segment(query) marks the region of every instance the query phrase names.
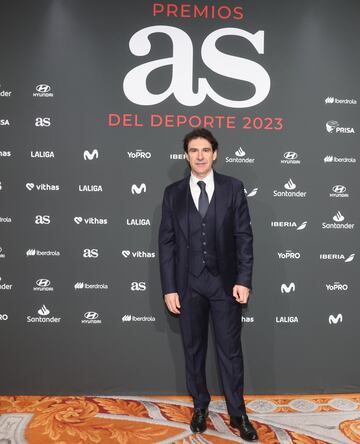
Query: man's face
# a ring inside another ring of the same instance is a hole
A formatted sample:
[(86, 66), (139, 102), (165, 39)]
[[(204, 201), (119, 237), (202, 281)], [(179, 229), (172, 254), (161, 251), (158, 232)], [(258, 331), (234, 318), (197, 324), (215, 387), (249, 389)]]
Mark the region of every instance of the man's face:
[(200, 138), (192, 139), (188, 144), (188, 151), (185, 156), (190, 165), (191, 170), (195, 176), (201, 179), (207, 176), (212, 169), (212, 165), (215, 160), (217, 156), (217, 151), (213, 152), (210, 142), (204, 138), (198, 137)]

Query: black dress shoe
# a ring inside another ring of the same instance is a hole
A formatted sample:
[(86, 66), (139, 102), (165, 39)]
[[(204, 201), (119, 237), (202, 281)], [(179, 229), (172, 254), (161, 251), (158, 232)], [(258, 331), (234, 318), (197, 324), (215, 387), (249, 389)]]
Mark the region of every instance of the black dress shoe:
[(254, 441), (258, 439), (258, 436), (256, 431), (249, 420), (247, 414), (242, 414), (244, 415), (236, 416), (230, 416), (230, 424), (231, 426), (240, 430), (240, 434), (241, 438), (247, 441)]
[(190, 428), (193, 433), (203, 433), (206, 429), (207, 427), (206, 422), (208, 415), (208, 411), (207, 407), (206, 409), (195, 408), (194, 411), (190, 425)]

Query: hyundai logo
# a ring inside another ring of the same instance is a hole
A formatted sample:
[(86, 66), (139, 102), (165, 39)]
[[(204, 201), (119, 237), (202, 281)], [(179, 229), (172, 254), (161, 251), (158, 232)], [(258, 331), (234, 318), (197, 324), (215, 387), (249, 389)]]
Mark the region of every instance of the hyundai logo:
[(38, 279), (36, 282), (36, 284), (40, 287), (46, 287), (50, 285), (50, 280), (46, 279)]
[(89, 311), (84, 314), (84, 317), (87, 319), (94, 320), (98, 318), (99, 316), (99, 314), (93, 311)]
[(44, 84), (41, 84), (36, 86), (36, 91), (41, 92), (45, 92), (45, 93), (50, 91), (51, 89), (52, 88), (48, 85)]
[(284, 155), (283, 155), (285, 159), (290, 159), (292, 160), (297, 159), (298, 155), (296, 152), (289, 151), (289, 152), (284, 153)]
[(344, 193), (346, 191), (346, 187), (342, 185), (335, 185), (332, 189), (333, 192), (336, 193)]

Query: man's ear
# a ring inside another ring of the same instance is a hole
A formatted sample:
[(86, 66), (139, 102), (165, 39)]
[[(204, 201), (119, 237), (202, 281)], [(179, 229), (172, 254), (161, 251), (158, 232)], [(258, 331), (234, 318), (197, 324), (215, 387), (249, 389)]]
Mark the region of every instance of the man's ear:
[(189, 162), (189, 157), (187, 152), (185, 152), (185, 157), (188, 162)]
[(213, 161), (215, 161), (217, 157), (217, 151), (216, 149), (213, 153)]

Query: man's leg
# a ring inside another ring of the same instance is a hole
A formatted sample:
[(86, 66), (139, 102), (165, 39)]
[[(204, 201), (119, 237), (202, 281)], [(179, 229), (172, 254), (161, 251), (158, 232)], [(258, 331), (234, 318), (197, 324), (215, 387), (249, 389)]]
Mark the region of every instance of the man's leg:
[(242, 348), (241, 347), (241, 321), (242, 309), (240, 304), (231, 296), (225, 293), (222, 286), (219, 281), (218, 291), (211, 296), (210, 301), (211, 312), (214, 327), (216, 348), (224, 391), (228, 411), (231, 416), (238, 416), (245, 413), (245, 405), (243, 397), (244, 374)]
[[(194, 408), (206, 409), (210, 401), (210, 395), (207, 388), (205, 368), (206, 366), (206, 356), (208, 340), (209, 305), (208, 300), (193, 288), (190, 284), (188, 289), (181, 301), (180, 318), (180, 322), (185, 358), (187, 387), (189, 392), (193, 398)], [(190, 277), (189, 282), (196, 281), (196, 278)]]

